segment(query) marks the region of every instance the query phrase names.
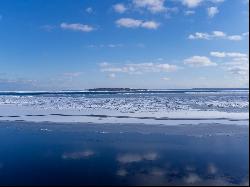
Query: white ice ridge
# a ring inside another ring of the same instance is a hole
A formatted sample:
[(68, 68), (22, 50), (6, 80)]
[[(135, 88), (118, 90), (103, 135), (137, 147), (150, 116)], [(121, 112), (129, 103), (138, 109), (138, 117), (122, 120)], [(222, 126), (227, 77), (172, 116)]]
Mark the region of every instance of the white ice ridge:
[(0, 96), (0, 105), (4, 105), (8, 104), (20, 106), (27, 106), (35, 108), (46, 109), (57, 109), (61, 110), (68, 109), (80, 110), (91, 109), (106, 109), (113, 110), (121, 112), (159, 112), (166, 112), (180, 110), (185, 110), (196, 109), (204, 111), (214, 111), (237, 112), (244, 112), (248, 111), (249, 105), (248, 95), (216, 95), (212, 94), (206, 95), (202, 94), (198, 95), (196, 94), (192, 95), (190, 94), (186, 95), (182, 94), (178, 95), (145, 95), (131, 94), (129, 95), (125, 94), (122, 95), (110, 95), (86, 96), (82, 95), (78, 96), (69, 95), (65, 96)]

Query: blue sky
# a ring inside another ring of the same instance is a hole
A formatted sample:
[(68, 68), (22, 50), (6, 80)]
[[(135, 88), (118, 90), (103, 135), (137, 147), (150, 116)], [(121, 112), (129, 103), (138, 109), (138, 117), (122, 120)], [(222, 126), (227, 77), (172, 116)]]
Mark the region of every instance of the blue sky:
[(249, 71), (249, 49), (248, 45), (249, 31), (248, 27), (249, 23), (249, 2), (245, 0), (117, 0), (36, 0), (0, 0), (0, 90), (48, 90), (79, 89), (101, 87), (161, 88), (225, 87), (247, 87)]

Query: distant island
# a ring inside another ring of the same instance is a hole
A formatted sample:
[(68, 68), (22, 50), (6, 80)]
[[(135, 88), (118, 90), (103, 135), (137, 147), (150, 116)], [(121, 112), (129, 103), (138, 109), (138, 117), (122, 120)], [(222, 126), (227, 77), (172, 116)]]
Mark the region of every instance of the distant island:
[(110, 91), (122, 92), (125, 91), (123, 92), (128, 92), (132, 91), (130, 92), (135, 91), (148, 91), (148, 89), (138, 89), (124, 88), (95, 88), (93, 89), (88, 89), (88, 91), (108, 91), (112, 92)]

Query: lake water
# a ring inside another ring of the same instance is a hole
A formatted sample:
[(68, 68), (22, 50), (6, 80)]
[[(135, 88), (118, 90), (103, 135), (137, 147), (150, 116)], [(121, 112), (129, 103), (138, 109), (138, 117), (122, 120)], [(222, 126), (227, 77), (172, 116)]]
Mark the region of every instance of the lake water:
[(70, 123), (66, 124), (58, 123), (8, 122), (1, 121), (0, 124), (0, 185), (200, 185), (244, 185), (248, 184), (249, 170), (248, 165), (249, 149), (248, 140), (249, 142), (248, 126), (226, 125), (218, 125), (205, 124), (197, 126), (173, 126), (171, 127), (159, 125), (154, 126), (133, 124), (128, 125), (116, 124), (94, 124)]

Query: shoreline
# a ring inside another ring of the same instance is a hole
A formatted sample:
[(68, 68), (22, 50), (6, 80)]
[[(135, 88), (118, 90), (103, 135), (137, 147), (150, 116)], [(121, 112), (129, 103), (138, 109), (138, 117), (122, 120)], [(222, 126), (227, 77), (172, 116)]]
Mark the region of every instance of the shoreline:
[(209, 110), (211, 111), (191, 110), (181, 110), (165, 112), (161, 111), (157, 112), (137, 112), (131, 113), (127, 112), (123, 112), (112, 110), (102, 109), (98, 110), (90, 109), (75, 110), (65, 109), (49, 109), (30, 107), (25, 106), (7, 105), (0, 105), (0, 121), (17, 121), (42, 122), (47, 121), (51, 122), (82, 123), (108, 123), (112, 124), (123, 123), (129, 124), (133, 123), (142, 124), (158, 124), (170, 126), (174, 125), (183, 124), (192, 124), (197, 125), (201, 123), (218, 123), (232, 125), (249, 125), (249, 112), (225, 112), (217, 111)]

